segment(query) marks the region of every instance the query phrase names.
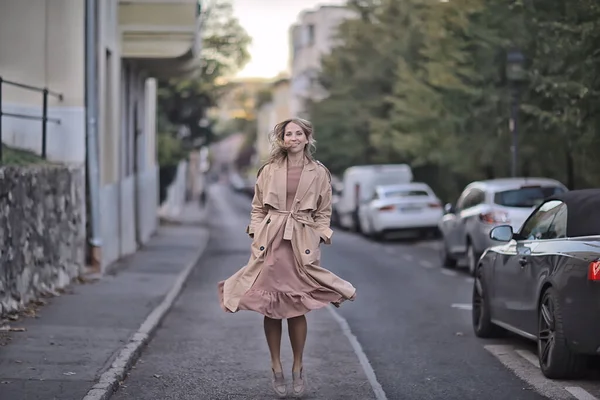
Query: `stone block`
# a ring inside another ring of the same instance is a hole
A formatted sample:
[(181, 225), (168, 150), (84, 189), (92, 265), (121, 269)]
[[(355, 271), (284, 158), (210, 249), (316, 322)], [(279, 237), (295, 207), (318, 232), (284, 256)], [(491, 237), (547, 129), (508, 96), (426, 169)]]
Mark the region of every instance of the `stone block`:
[(81, 167), (50, 165), (26, 166), (28, 167), (6, 166), (0, 168), (0, 316), (16, 311), (32, 300), (47, 292), (52, 292), (67, 285), (82, 272), (85, 265), (86, 231), (85, 169)]

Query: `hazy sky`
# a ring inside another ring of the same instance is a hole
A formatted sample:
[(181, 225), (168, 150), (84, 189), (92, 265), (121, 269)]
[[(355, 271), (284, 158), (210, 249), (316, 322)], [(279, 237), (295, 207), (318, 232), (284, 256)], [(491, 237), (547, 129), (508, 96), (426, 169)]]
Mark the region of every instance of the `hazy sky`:
[(289, 62), (289, 40), (288, 33), (290, 26), (296, 22), (299, 14), (306, 9), (314, 9), (320, 5), (346, 4), (346, 0), (231, 0), (234, 7), (234, 11), (241, 24), (253, 39), (253, 43), (250, 49), (252, 59), (236, 76), (241, 77), (264, 77), (269, 78), (274, 77), (279, 73), (287, 70)]

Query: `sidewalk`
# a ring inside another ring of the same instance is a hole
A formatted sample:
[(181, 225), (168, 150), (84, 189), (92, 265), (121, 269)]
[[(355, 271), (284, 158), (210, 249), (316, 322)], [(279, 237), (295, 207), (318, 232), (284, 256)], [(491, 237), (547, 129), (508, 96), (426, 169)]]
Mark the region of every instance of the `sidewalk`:
[(19, 321), (11, 321), (11, 327), (26, 329), (20, 332), (0, 332), (0, 381), (0, 400), (59, 400), (103, 399), (107, 390), (119, 381), (170, 307), (181, 289), (187, 276), (208, 243), (208, 228), (204, 225), (205, 213), (194, 204), (190, 204), (183, 210), (180, 220), (160, 227), (154, 237), (137, 253), (117, 263), (110, 274), (95, 282), (71, 285), (63, 295), (49, 299), (47, 304), (40, 307), (36, 318), (22, 317)]

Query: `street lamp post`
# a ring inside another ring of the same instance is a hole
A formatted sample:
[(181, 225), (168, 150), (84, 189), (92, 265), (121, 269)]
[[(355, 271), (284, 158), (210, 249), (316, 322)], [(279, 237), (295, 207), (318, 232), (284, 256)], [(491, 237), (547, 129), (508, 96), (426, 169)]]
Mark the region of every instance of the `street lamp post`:
[(507, 53), (506, 74), (511, 90), (511, 104), (510, 111), (509, 128), (512, 134), (512, 141), (511, 152), (512, 156), (511, 165), (511, 174), (514, 178), (517, 174), (518, 164), (518, 126), (517, 122), (518, 116), (520, 88), (520, 83), (526, 79), (526, 72), (524, 67), (525, 61), (524, 55), (517, 49), (512, 49)]

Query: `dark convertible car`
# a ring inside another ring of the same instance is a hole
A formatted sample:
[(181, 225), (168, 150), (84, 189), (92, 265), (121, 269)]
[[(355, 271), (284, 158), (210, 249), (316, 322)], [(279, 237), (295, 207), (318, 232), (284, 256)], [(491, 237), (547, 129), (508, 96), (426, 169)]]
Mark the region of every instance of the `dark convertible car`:
[(568, 192), (548, 198), (534, 210), (516, 234), (509, 225), (495, 227), (489, 234), (492, 239), (504, 243), (486, 250), (479, 261), (473, 288), (473, 324), (475, 333), (478, 337), (489, 338), (502, 334), (507, 330), (537, 342), (539, 363), (544, 376), (554, 379), (577, 378), (584, 369), (589, 356), (600, 355), (600, 189), (587, 189)]

